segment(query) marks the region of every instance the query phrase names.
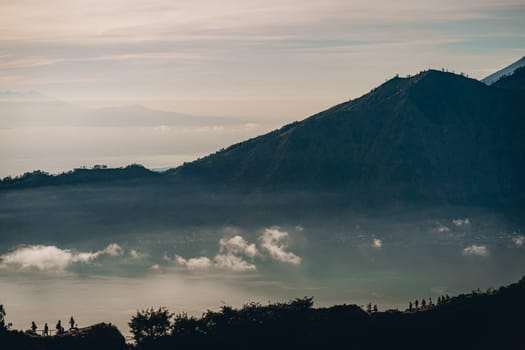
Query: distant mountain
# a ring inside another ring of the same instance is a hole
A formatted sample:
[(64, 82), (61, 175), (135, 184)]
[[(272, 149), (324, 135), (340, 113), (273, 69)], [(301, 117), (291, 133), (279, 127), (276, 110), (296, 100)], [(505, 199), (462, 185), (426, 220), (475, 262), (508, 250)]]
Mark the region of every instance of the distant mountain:
[(394, 78), (360, 98), (343, 103), (300, 122), (295, 122), (270, 133), (232, 146), (224, 150), (169, 171), (174, 176), (230, 185), (297, 188), (334, 188), (343, 189), (356, 198), (368, 197), (405, 200), (420, 199), (433, 201), (478, 202), (506, 201), (524, 197), (525, 159), (525, 98), (501, 89), (489, 87), (476, 80), (445, 72), (430, 70), (409, 78)]
[(159, 174), (140, 165), (133, 164), (128, 166), (120, 168), (108, 168), (103, 165), (97, 165), (92, 168), (78, 168), (58, 175), (54, 175), (38, 170), (26, 173), (20, 176), (14, 178), (8, 177), (0, 181), (0, 188), (8, 189), (11, 188), (26, 188), (48, 186), (73, 185), (82, 184), (91, 184), (110, 183), (128, 181), (135, 181), (139, 180), (144, 182), (156, 178)]
[(101, 108), (85, 108), (70, 103), (54, 100), (25, 100), (13, 97), (4, 99), (0, 98), (0, 109), (2, 113), (0, 117), (0, 128), (27, 127), (67, 127), (71, 126), (80, 127), (163, 127), (171, 126), (190, 127), (228, 125), (243, 123), (242, 121), (221, 117), (197, 116), (168, 111), (164, 111), (147, 108), (139, 105)]
[(0, 100), (12, 100), (16, 101), (25, 100), (25, 101), (30, 100), (43, 100), (48, 98), (39, 92), (35, 90), (32, 90), (24, 92), (8, 90), (4, 90), (6, 91), (0, 91)]
[(491, 85), (493, 84), (503, 77), (511, 75), (519, 68), (525, 66), (525, 56), (508, 66), (488, 76), (481, 80), (481, 81), (487, 85)]

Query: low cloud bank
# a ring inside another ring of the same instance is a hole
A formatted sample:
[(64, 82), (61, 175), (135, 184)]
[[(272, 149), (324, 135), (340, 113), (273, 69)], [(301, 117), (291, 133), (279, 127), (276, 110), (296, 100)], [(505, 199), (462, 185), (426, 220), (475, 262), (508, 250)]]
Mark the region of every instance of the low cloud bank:
[(92, 262), (103, 255), (118, 256), (123, 253), (122, 249), (117, 243), (112, 243), (103, 249), (95, 252), (79, 252), (68, 249), (61, 249), (55, 246), (36, 245), (24, 246), (18, 248), (10, 252), (0, 256), (0, 268), (30, 269), (36, 269), (42, 271), (64, 271), (72, 265), (76, 263), (80, 263), (87, 264)]

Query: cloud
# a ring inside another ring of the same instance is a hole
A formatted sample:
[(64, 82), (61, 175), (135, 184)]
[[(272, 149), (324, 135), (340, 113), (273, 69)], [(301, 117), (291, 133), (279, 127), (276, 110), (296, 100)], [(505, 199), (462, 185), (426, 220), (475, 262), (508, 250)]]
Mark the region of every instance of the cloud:
[(176, 264), (182, 266), (186, 267), (189, 270), (199, 270), (208, 269), (213, 266), (212, 262), (209, 258), (205, 257), (201, 257), (186, 259), (182, 257), (177, 255), (175, 259)]
[(249, 244), (244, 238), (239, 235), (236, 235), (230, 238), (222, 238), (219, 243), (220, 243), (220, 253), (226, 252), (230, 254), (242, 254), (252, 258), (258, 255), (259, 253), (257, 249), (255, 244)]
[(265, 229), (263, 233), (260, 237), (261, 247), (267, 251), (273, 259), (285, 263), (296, 265), (301, 264), (302, 258), (291, 252), (287, 252), (286, 250), (288, 246), (288, 232), (281, 231), (277, 228), (271, 228), (269, 229)]
[(471, 222), (469, 218), (465, 218), (463, 219), (455, 219), (452, 221), (454, 225), (459, 227), (461, 226), (470, 225)]
[(33, 245), (20, 247), (15, 250), (0, 256), (0, 267), (6, 268), (10, 267), (20, 269), (35, 269), (43, 271), (64, 271), (72, 265), (76, 263), (81, 263), (88, 264), (102, 255), (116, 256), (121, 254), (122, 250), (118, 244), (112, 243), (102, 250), (94, 252), (78, 252), (68, 249), (61, 249), (55, 246)]
[(132, 248), (129, 252), (129, 257), (132, 259), (141, 259), (147, 256), (147, 254), (146, 253), (138, 252), (137, 250), (133, 249)]
[(512, 242), (514, 243), (516, 247), (522, 247), (525, 243), (525, 236), (521, 235), (520, 236), (514, 237), (512, 238)]
[[(203, 270), (212, 268), (240, 272), (255, 271), (258, 267), (253, 263), (253, 259), (263, 256), (262, 252), (258, 249), (255, 243), (250, 243), (237, 233), (232, 237), (220, 239), (219, 243), (220, 249), (218, 254), (212, 259), (204, 256), (191, 258), (187, 259), (178, 255), (175, 256), (175, 264), (181, 266), (185, 267), (189, 270)], [(302, 259), (294, 253), (285, 251), (288, 246), (288, 233), (275, 228), (271, 229), (266, 229), (259, 238), (260, 247), (271, 256), (274, 260), (295, 265), (300, 264)], [(164, 260), (171, 261), (168, 257), (164, 257)], [(251, 259), (248, 262), (244, 257)]]
[(489, 251), (486, 245), (477, 245), (473, 244), (463, 249), (462, 254), (466, 256), (487, 256), (489, 255)]
[(103, 250), (101, 252), (108, 255), (113, 256), (119, 256), (123, 254), (123, 250), (122, 249), (119, 245), (115, 243), (111, 243)]
[(253, 271), (257, 270), (254, 264), (250, 263), (238, 256), (231, 253), (225, 254), (217, 254), (212, 261), (209, 257), (198, 257), (186, 259), (178, 255), (174, 258), (177, 265), (185, 267), (189, 270), (195, 271), (202, 270), (207, 270), (211, 268), (229, 270), (237, 272)]
[(436, 226), (436, 231), (439, 233), (449, 232), (450, 230), (447, 226), (440, 224), (438, 224), (437, 228)]
[(238, 272), (252, 271), (256, 270), (256, 266), (254, 264), (250, 263), (235, 255), (231, 254), (218, 254), (214, 259), (215, 267), (223, 269), (226, 269)]
[(379, 239), (375, 238), (374, 240), (373, 238), (372, 246), (373, 248), (380, 249), (382, 248), (382, 244), (383, 244), (381, 239)]

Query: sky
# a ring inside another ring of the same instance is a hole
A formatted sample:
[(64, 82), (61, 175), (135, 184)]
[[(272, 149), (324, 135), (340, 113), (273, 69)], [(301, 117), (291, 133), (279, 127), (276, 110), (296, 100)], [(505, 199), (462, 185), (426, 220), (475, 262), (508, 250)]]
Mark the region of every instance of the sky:
[[(116, 165), (135, 160), (151, 166), (171, 166), (230, 144), (258, 134), (290, 121), (299, 120), (337, 103), (359, 96), (396, 74), (413, 74), (423, 69), (444, 67), (480, 79), (525, 55), (525, 0), (442, 0), (438, 1), (388, 0), (248, 0), (206, 0), (184, 1), (162, 0), (46, 0), (0, 0), (0, 91), (28, 92), (33, 90), (44, 96), (85, 108), (138, 105), (150, 108), (189, 114), (227, 117), (242, 121), (242, 125), (263, 125), (230, 138), (225, 137), (205, 150), (198, 150), (192, 146), (172, 151), (161, 161), (152, 161), (153, 150), (143, 157), (122, 157), (109, 152), (87, 156), (78, 161), (60, 162), (57, 154), (54, 163), (35, 163), (36, 155), (28, 153), (11, 161), (0, 163), (0, 176), (22, 172), (36, 165), (55, 172), (96, 160)], [(65, 132), (55, 130), (42, 142), (48, 144)], [(11, 134), (4, 137), (31, 143), (33, 139)], [(3, 141), (0, 145), (11, 152), (20, 145)], [(73, 151), (66, 157), (78, 158)]]

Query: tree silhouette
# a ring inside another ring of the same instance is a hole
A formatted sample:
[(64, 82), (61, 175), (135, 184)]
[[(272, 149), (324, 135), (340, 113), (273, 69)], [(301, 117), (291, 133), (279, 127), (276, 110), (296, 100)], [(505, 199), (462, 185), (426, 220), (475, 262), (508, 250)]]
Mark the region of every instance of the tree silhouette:
[(7, 328), (5, 323), (5, 319), (6, 313), (3, 304), (0, 304), (0, 331), (6, 330)]
[(152, 308), (136, 312), (138, 313), (130, 319), (129, 325), (134, 338), (137, 343), (154, 340), (161, 337), (169, 334), (171, 327), (171, 319), (173, 316), (165, 307), (159, 307), (158, 311)]

